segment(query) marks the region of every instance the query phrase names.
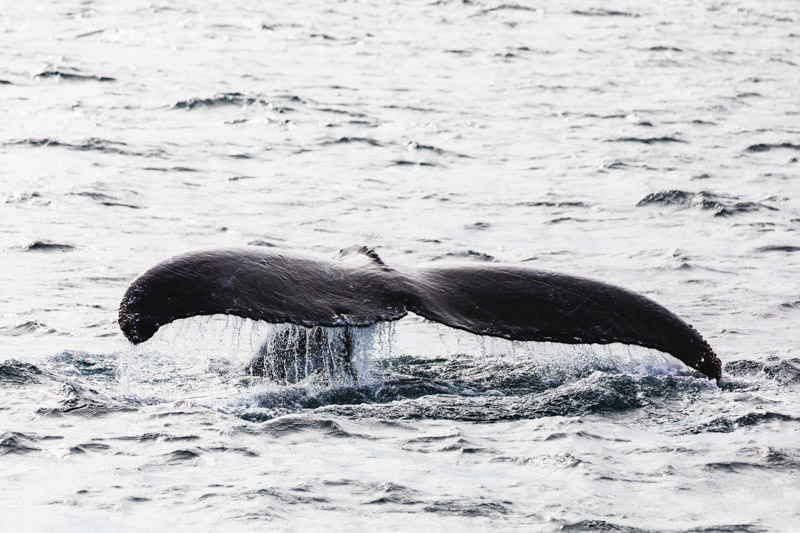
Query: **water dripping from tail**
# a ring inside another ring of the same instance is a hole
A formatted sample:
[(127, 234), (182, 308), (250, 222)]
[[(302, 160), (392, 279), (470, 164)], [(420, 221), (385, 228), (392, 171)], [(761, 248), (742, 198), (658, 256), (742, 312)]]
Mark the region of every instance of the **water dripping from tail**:
[(391, 356), (393, 323), (380, 323), (369, 327), (307, 327), (290, 324), (274, 324), (246, 368), (247, 373), (252, 376), (261, 377), (280, 385), (294, 384), (308, 380), (320, 385), (341, 386), (364, 384), (381, 378), (383, 370), (375, 367), (370, 363), (377, 353)]

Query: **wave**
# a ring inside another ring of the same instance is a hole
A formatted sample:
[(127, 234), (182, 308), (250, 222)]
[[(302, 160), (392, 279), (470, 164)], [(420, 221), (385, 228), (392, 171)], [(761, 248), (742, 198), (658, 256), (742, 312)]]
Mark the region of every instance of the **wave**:
[(32, 443), (37, 440), (34, 436), (18, 432), (5, 432), (0, 435), (0, 456), (11, 454), (23, 454), (42, 450)]
[(247, 243), (248, 246), (256, 246), (272, 248), (279, 246), (271, 242), (259, 239), (260, 240), (254, 240)]
[(105, 76), (100, 76), (88, 74), (82, 74), (78, 69), (50, 68), (33, 75), (34, 79), (41, 79), (54, 78), (59, 80), (74, 81), (86, 81), (109, 82), (115, 82), (116, 78)]
[(39, 383), (42, 372), (39, 368), (32, 364), (12, 359), (0, 363), (0, 387), (13, 386), (21, 386), (35, 383)]
[[(480, 422), (554, 417), (609, 416), (675, 418), (673, 432), (680, 434), (732, 432), (770, 424), (794, 424), (800, 420), (775, 408), (719, 414), (714, 406), (717, 399), (732, 393), (754, 394), (800, 385), (800, 358), (764, 362), (745, 360), (727, 362), (719, 383), (707, 379), (666, 354), (637, 347), (524, 343), (481, 337), (407, 318), (411, 325), (396, 332), (394, 323), (383, 323), (347, 334), (353, 350), (349, 362), (332, 360), (341, 350), (346, 328), (305, 328), (219, 316), (195, 317), (165, 326), (147, 343), (106, 355), (67, 350), (35, 364), (10, 360), (0, 364), (0, 387), (45, 387), (61, 391), (57, 405), (43, 405), (35, 412), (45, 417), (96, 417), (166, 403), (178, 407), (222, 412), (252, 422), (264, 422), (299, 413), (313, 411), (315, 419), (329, 415), (390, 420), (443, 419)], [(341, 432), (341, 427), (292, 419), (269, 427), (277, 434), (305, 431)], [(685, 418), (687, 402), (708, 415)], [(253, 372), (254, 360), (264, 368), (283, 368), (282, 372)]]
[(478, 12), (475, 16), (483, 15), (488, 14), (493, 12), (504, 11), (529, 12), (535, 12), (539, 11), (535, 8), (518, 4), (500, 4), (500, 5), (482, 10)]
[(730, 376), (738, 378), (764, 378), (772, 380), (782, 384), (800, 384), (800, 358), (792, 358), (764, 363), (759, 361), (747, 360), (741, 360), (728, 362), (724, 367), (724, 372)]
[(450, 151), (439, 148), (434, 146), (428, 145), (420, 144), (414, 141), (409, 141), (405, 146), (406, 149), (410, 151), (414, 151), (431, 152), (437, 155), (448, 155), (457, 157), (462, 158), (471, 158), (471, 156)]
[(560, 531), (569, 532), (584, 532), (588, 531), (604, 533), (605, 532), (612, 533), (651, 533), (650, 529), (641, 529), (634, 527), (623, 525), (601, 520), (589, 520), (582, 520), (577, 522), (565, 523), (561, 526)]
[(390, 163), (395, 166), (414, 166), (431, 167), (435, 167), (440, 166), (435, 163), (428, 162), (422, 161), (419, 162), (406, 160), (394, 160)]
[(578, 222), (580, 223), (589, 221), (585, 219), (570, 217), (560, 217), (553, 219), (549, 220), (544, 224), (559, 224), (565, 222)]
[(746, 148), (745, 151), (753, 153), (757, 153), (770, 151), (778, 149), (782, 149), (795, 150), (800, 151), (800, 144), (797, 144), (786, 142), (782, 143), (773, 143), (775, 144), (764, 143), (751, 145)]
[(800, 247), (796, 246), (788, 245), (768, 245), (757, 248), (756, 251), (761, 252), (780, 252), (791, 253), (800, 251)]
[(273, 420), (254, 431), (259, 434), (266, 434), (277, 438), (286, 437), (290, 437), (304, 433), (313, 432), (336, 438), (363, 438), (370, 439), (374, 438), (344, 430), (340, 424), (333, 420), (322, 418), (308, 418), (296, 416), (290, 416)]
[(10, 204), (14, 203), (23, 204), (39, 205), (43, 206), (51, 204), (49, 200), (44, 199), (40, 193), (36, 191), (26, 192), (11, 193), (5, 196), (4, 203)]
[(148, 171), (161, 172), (182, 172), (194, 173), (199, 171), (191, 167), (177, 166), (172, 167), (146, 167), (142, 169)]
[(579, 201), (557, 201), (559, 202), (551, 201), (526, 201), (524, 202), (518, 202), (512, 205), (518, 206), (529, 207), (575, 207), (584, 208), (589, 207), (586, 203)]
[(679, 190), (667, 190), (649, 194), (637, 203), (637, 207), (655, 205), (695, 207), (704, 210), (714, 211), (714, 216), (729, 216), (756, 211), (763, 209), (777, 211), (777, 208), (760, 202), (740, 201), (735, 197), (727, 195), (721, 195), (706, 191), (690, 192)]
[(327, 140), (321, 143), (324, 146), (330, 145), (345, 144), (365, 144), (370, 146), (381, 147), (383, 146), (383, 143), (374, 139), (366, 137), (341, 137), (334, 140)]
[(698, 424), (677, 433), (684, 434), (713, 433), (728, 433), (757, 426), (774, 422), (782, 423), (791, 422), (800, 422), (800, 418), (780, 413), (769, 411), (764, 412), (752, 412), (741, 415), (728, 416), (718, 417), (708, 422)]
[(383, 398), (379, 396), (369, 403), (335, 404), (319, 407), (321, 412), (356, 418), (372, 418), (409, 420), (420, 419), (444, 419), (474, 422), (491, 422), (559, 416), (573, 417), (577, 416), (621, 414), (647, 408), (652, 409), (655, 403), (667, 403), (697, 392), (698, 382), (709, 392), (715, 388), (712, 384), (706, 384), (696, 378), (682, 377), (635, 376), (594, 371), (587, 376), (558, 384), (532, 380), (524, 384), (524, 389), (546, 387), (542, 390), (524, 391), (505, 388), (508, 395), (497, 389), (479, 390), (458, 383), (445, 381), (431, 382), (405, 382), (403, 387), (393, 387), (391, 382), (378, 389), (378, 393), (390, 391), (389, 397)]
[(75, 245), (36, 240), (22, 247), (24, 251), (33, 252), (69, 252), (75, 249)]
[(626, 137), (609, 140), (608, 142), (629, 143), (640, 143), (649, 145), (667, 143), (686, 143), (686, 142), (676, 137), (668, 136), (663, 136), (661, 137), (649, 137), (645, 138), (631, 137)]
[[(269, 102), (259, 97), (244, 96), (246, 95), (236, 92), (230, 92), (228, 93), (218, 93), (212, 97), (204, 98), (192, 98), (174, 103), (171, 107), (173, 109), (179, 109), (192, 110), (200, 108), (210, 108), (224, 106), (236, 106), (241, 107), (258, 105), (267, 107), (271, 105)], [(291, 108), (280, 108), (284, 111), (291, 111)]]
[(640, 15), (631, 12), (602, 9), (591, 9), (587, 10), (574, 10), (570, 12), (574, 15), (598, 17), (623, 17), (638, 18)]
[[(42, 417), (99, 417), (156, 404), (173, 404), (176, 408), (221, 411), (246, 421), (267, 424), (241, 427), (237, 431), (268, 433), (276, 438), (310, 431), (341, 438), (373, 438), (347, 431), (328, 416), (393, 420), (442, 419), (475, 422), (490, 422), (549, 417), (622, 416), (634, 419), (663, 420), (675, 415), (673, 434), (730, 433), (764, 425), (781, 426), (800, 422), (798, 417), (772, 410), (713, 416), (694, 420), (684, 414), (687, 402), (712, 412), (714, 399), (727, 392), (769, 390), (782, 383), (797, 381), (798, 361), (791, 361), (788, 369), (776, 364), (772, 378), (729, 378), (719, 386), (701, 376), (655, 373), (644, 367), (642, 375), (623, 371), (626, 365), (619, 360), (589, 361), (570, 367), (542, 360), (515, 361), (487, 360), (471, 356), (424, 358), (402, 356), (380, 360), (369, 378), (334, 384), (309, 379), (295, 384), (279, 385), (248, 375), (240, 368), (222, 370), (206, 361), (203, 378), (170, 368), (125, 378), (110, 356), (100, 358), (83, 353), (65, 352), (46, 362), (45, 368), (11, 360), (0, 364), (0, 387), (58, 386), (61, 397), (56, 406), (42, 406), (35, 412)], [(196, 441), (197, 436), (147, 433), (118, 436), (116, 440)], [(160, 398), (137, 386), (146, 381), (163, 390)], [(115, 391), (123, 379), (130, 380), (130, 389), (122, 394)], [(752, 362), (738, 362), (730, 367), (741, 376), (750, 374), (737, 371)], [(446, 445), (469, 449), (469, 443), (453, 442)], [(314, 412), (313, 417), (286, 416)], [(163, 416), (187, 413), (171, 411)], [(105, 393), (97, 385), (105, 383)]]
[(653, 46), (645, 50), (649, 51), (662, 52), (668, 51), (673, 52), (683, 52), (683, 50), (679, 48), (670, 46), (664, 46), (658, 45), (660, 46)]
[(464, 251), (448, 252), (444, 254), (433, 257), (432, 261), (456, 259), (465, 259), (473, 261), (486, 262), (495, 262), (496, 258), (489, 254), (473, 250), (466, 250)]
[(89, 198), (97, 202), (101, 205), (109, 207), (123, 207), (133, 209), (140, 209), (140, 206), (133, 204), (121, 202), (119, 198), (106, 194), (93, 191), (83, 191), (81, 192), (69, 193), (70, 195)]
[(45, 335), (55, 333), (55, 329), (49, 327), (45, 324), (37, 321), (29, 321), (13, 326), (8, 326), (0, 328), (0, 333), (10, 336), (37, 335)]
[(156, 149), (145, 151), (133, 151), (126, 148), (126, 143), (97, 138), (89, 138), (76, 143), (69, 143), (47, 138), (25, 138), (4, 143), (4, 145), (9, 146), (54, 147), (59, 147), (77, 151), (95, 151), (110, 154), (147, 157), (161, 157), (165, 155), (164, 151), (160, 149)]

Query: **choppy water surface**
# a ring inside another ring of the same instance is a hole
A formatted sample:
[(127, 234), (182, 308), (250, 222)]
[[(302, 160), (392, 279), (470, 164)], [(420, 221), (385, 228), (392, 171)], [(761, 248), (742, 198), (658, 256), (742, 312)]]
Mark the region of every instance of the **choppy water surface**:
[[(619, 2), (211, 2), (3, 2), (0, 11), (0, 480), (0, 530), (130, 531), (177, 530), (326, 530), (737, 531), (794, 531), (800, 521), (800, 343), (797, 332), (800, 309), (800, 188), (800, 11), (795, 0)], [(204, 246), (272, 246), (324, 255), (359, 241), (375, 245), (388, 264), (434, 261), (504, 261), (603, 279), (649, 295), (695, 325), (725, 362), (724, 378), (716, 385), (662, 354), (623, 347), (527, 345), (460, 335), (413, 318), (359, 332), (356, 373), (328, 366), (299, 383), (277, 384), (244, 372), (252, 357), (280, 328), (221, 316), (175, 323), (141, 348), (128, 346), (115, 324), (118, 300), (134, 275), (169, 255)]]

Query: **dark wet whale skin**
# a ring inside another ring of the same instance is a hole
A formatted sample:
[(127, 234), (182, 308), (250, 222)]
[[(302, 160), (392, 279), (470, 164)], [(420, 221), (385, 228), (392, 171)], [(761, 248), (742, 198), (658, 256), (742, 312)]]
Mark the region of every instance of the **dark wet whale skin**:
[(119, 324), (126, 337), (135, 344), (151, 339), (160, 326), (182, 318), (200, 315), (227, 314), (274, 323), (291, 323), (304, 326), (369, 326), (375, 322), (402, 319), (409, 311), (433, 321), (481, 335), (489, 335), (513, 340), (600, 344), (619, 343), (643, 346), (668, 353), (711, 378), (721, 377), (721, 362), (696, 330), (661, 305), (637, 293), (599, 281), (504, 264), (477, 264), (441, 265), (395, 269), (389, 267), (367, 246), (341, 250), (337, 260), (311, 258), (277, 251), (247, 248), (196, 251), (176, 256), (156, 265), (135, 279), (126, 292), (120, 305)]

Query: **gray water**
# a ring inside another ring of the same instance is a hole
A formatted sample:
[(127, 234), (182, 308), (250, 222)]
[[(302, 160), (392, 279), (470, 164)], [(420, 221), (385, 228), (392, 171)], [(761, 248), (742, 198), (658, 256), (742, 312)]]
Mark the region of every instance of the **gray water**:
[[(0, 531), (412, 531), (800, 531), (800, 280), (800, 164), (800, 8), (796, 1), (692, 1), (388, 2), (9, 2), (0, 5)], [(720, 383), (711, 382), (666, 355), (623, 347), (525, 345), (459, 334), (412, 317), (361, 332), (357, 379), (330, 373), (289, 386), (246, 375), (245, 365), (276, 327), (228, 317), (195, 318), (170, 325), (141, 347), (131, 348), (115, 324), (118, 301), (135, 275), (170, 255), (202, 247), (270, 246), (327, 257), (354, 242), (374, 245), (388, 265), (444, 261), (499, 261), (596, 278), (646, 294), (696, 326), (726, 365)]]

